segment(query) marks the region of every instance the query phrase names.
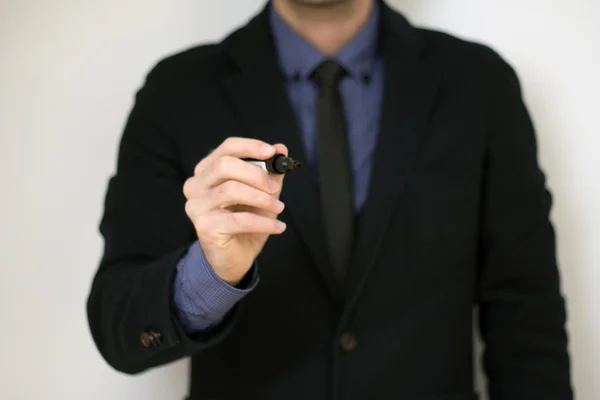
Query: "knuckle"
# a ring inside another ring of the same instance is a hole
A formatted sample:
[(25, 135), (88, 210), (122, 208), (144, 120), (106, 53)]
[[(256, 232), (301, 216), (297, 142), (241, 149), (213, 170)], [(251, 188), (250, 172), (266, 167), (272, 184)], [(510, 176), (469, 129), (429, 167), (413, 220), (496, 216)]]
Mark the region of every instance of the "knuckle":
[(194, 218), (193, 222), (195, 229), (199, 232), (209, 232), (210, 230), (210, 223), (209, 219), (205, 216), (199, 215)]
[(227, 157), (223, 156), (225, 157), (221, 157), (216, 161), (215, 165), (215, 169), (216, 173), (220, 176), (223, 176), (227, 174), (231, 165), (231, 161), (230, 157)]
[(239, 191), (239, 186), (238, 182), (234, 181), (228, 181), (223, 184), (223, 193), (226, 198), (230, 199), (234, 198), (238, 195)]
[(198, 162), (194, 168), (194, 175), (196, 176), (201, 174), (204, 166), (205, 160), (204, 162), (204, 159), (199, 162)]
[(216, 199), (222, 199), (226, 198), (227, 184), (229, 182), (226, 182), (210, 190), (211, 196), (212, 196)]
[(195, 215), (196, 213), (196, 206), (194, 202), (188, 200), (185, 204), (185, 211), (187, 215), (191, 217)]
[(228, 138), (224, 140), (221, 146), (224, 150), (229, 151), (231, 151), (234, 147), (237, 141), (237, 138), (232, 137), (228, 137)]
[(183, 192), (186, 198), (189, 198), (191, 194), (192, 188), (194, 181), (194, 179), (192, 178), (188, 178), (184, 183), (183, 188)]

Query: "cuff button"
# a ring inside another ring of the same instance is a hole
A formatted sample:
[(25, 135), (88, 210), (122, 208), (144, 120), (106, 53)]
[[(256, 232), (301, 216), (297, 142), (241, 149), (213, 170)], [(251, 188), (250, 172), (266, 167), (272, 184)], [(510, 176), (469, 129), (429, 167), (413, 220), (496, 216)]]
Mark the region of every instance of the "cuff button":
[(357, 341), (356, 336), (352, 333), (348, 332), (341, 334), (340, 341), (340, 346), (344, 351), (349, 353), (350, 352), (354, 351), (357, 346)]
[(152, 330), (148, 330), (150, 331), (144, 331), (140, 333), (140, 341), (142, 345), (146, 348), (152, 348), (160, 346), (162, 343), (162, 335), (159, 333)]

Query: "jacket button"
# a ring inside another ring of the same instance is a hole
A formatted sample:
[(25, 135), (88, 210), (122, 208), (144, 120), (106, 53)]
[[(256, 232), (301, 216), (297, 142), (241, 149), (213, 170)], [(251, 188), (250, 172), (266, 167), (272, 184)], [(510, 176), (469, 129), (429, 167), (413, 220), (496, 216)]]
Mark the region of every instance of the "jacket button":
[(343, 350), (347, 352), (351, 352), (355, 349), (357, 345), (357, 341), (355, 335), (351, 333), (347, 332), (341, 335), (340, 340), (340, 345)]
[(146, 348), (151, 348), (160, 346), (162, 343), (162, 338), (161, 334), (151, 330), (149, 331), (144, 331), (140, 333), (140, 341), (142, 345)]

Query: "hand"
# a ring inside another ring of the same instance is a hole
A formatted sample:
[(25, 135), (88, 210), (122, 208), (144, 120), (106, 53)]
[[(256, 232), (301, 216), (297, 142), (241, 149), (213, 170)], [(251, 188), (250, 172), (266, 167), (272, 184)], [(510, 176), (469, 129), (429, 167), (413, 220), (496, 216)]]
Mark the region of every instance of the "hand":
[(284, 176), (270, 174), (259, 167), (248, 163), (240, 158), (266, 159), (277, 153), (288, 154), (287, 148), (283, 144), (270, 145), (258, 140), (242, 138), (228, 138), (216, 149), (196, 165), (193, 177), (186, 181), (182, 189), (187, 199), (185, 210), (195, 227), (200, 244), (211, 266), (219, 277), (233, 286), (237, 285), (249, 270), (271, 234), (281, 234), (286, 228), (285, 224), (276, 218), (283, 211), (284, 205), (279, 199)]

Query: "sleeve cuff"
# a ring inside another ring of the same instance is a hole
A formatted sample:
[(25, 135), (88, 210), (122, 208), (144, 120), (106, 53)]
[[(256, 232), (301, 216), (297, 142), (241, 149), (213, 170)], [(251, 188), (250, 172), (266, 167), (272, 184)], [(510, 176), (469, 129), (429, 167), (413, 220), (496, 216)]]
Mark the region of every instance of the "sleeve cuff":
[(252, 266), (247, 275), (242, 281), (240, 287), (235, 287), (222, 280), (214, 271), (210, 265), (198, 241), (190, 246), (189, 250), (178, 264), (174, 290), (174, 303), (179, 312), (181, 322), (184, 327), (196, 331), (219, 323), (233, 308), (238, 302), (255, 288), (259, 281), (256, 265)]

